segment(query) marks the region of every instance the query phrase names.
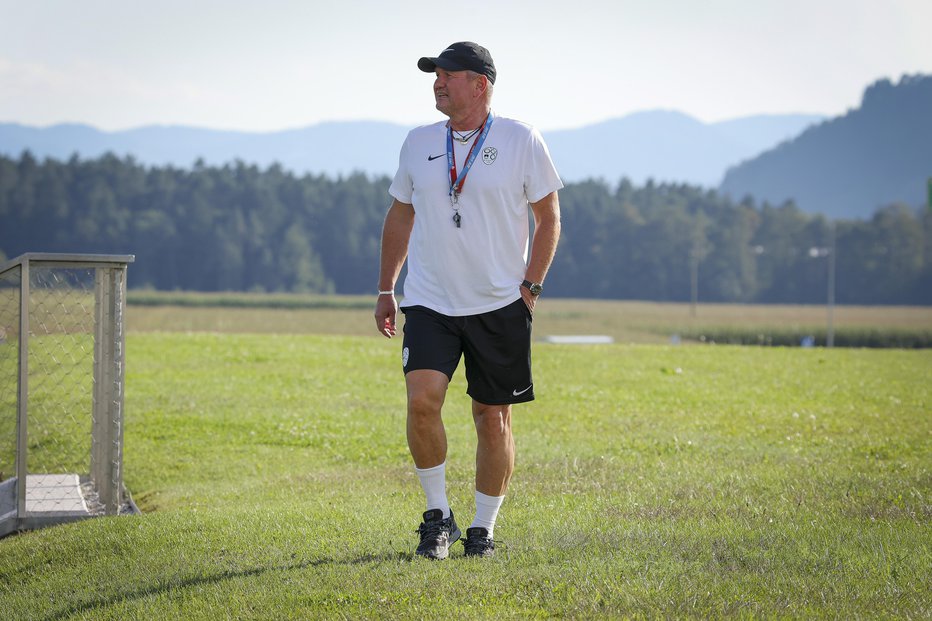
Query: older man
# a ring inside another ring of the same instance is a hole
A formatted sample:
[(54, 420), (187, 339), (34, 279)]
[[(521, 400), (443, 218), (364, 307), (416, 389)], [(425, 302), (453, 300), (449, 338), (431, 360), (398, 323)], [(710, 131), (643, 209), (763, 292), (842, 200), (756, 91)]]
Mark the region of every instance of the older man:
[[(436, 57), (422, 57), (418, 69), (435, 75), (433, 88), (436, 106), (449, 120), (411, 130), (401, 149), (398, 170), (389, 191), (393, 199), (383, 226), (378, 298), (375, 310), (376, 328), (390, 339), (396, 332), (395, 285), (405, 260), (409, 263), (401, 309), (405, 316), (402, 362), (407, 388), (407, 441), (426, 499), (417, 554), (434, 560), (448, 557), (450, 547), (461, 535), (446, 495), (447, 440), (441, 414), (450, 380), (463, 357), (477, 438), (475, 485), (476, 514), (465, 538), (465, 556), (490, 556), (494, 553), (493, 528), (514, 468), (515, 449), (511, 426), (512, 404), (534, 400), (530, 353), (532, 314), (559, 240), (560, 216), (557, 191), (563, 187), (539, 132), (525, 123), (494, 115), (490, 106), (497, 71), (487, 49), (472, 42), (457, 42), (446, 48)], [(529, 206), (535, 223), (528, 262)]]

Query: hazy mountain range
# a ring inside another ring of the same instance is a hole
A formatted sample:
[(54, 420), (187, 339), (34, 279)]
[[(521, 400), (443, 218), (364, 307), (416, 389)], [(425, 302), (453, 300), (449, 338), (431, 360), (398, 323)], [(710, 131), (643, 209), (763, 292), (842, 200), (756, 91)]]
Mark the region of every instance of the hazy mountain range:
[[(868, 218), (878, 207), (899, 201), (915, 207), (925, 202), (926, 182), (932, 175), (932, 76), (904, 76), (897, 85), (882, 79), (866, 89), (860, 106), (833, 120), (819, 115), (759, 115), (708, 124), (676, 111), (646, 111), (574, 129), (543, 132), (561, 176), (568, 183), (597, 177), (613, 185), (625, 176), (638, 186), (647, 181), (685, 183), (717, 189), (739, 201), (747, 195), (776, 205), (792, 199), (802, 210), (837, 217)], [(18, 158), (25, 149), (39, 158), (67, 159), (77, 153), (83, 158), (95, 158), (107, 152), (131, 156), (143, 164), (188, 168), (199, 159), (212, 166), (239, 160), (265, 167), (277, 162), (292, 172), (345, 176), (356, 171), (376, 176), (395, 173), (398, 151), (409, 127), (385, 122), (325, 122), (308, 128), (266, 133), (253, 133), (173, 126), (151, 126), (107, 133), (86, 125), (66, 124), (42, 128), (0, 122), (0, 154)]]
[(761, 115), (708, 124), (682, 113), (673, 111), (647, 111), (576, 129), (544, 132), (544, 136), (562, 178), (568, 182), (589, 178), (601, 178), (615, 184), (622, 176), (639, 185), (647, 180), (681, 182), (709, 187), (718, 186), (728, 168), (796, 136), (807, 127), (825, 118), (817, 115)]
[[(374, 175), (394, 175), (399, 149), (410, 127), (385, 122), (361, 121), (324, 123), (300, 129), (266, 133), (236, 132), (177, 126), (150, 126), (123, 131), (105, 132), (86, 125), (64, 124), (41, 128), (0, 122), (0, 153), (17, 158), (26, 149), (39, 158), (67, 159), (77, 152), (82, 158), (94, 158), (107, 152), (131, 156), (145, 164), (189, 167), (199, 159), (214, 166), (238, 159), (264, 167), (276, 162), (297, 173), (309, 172), (336, 176), (361, 171)], [(647, 180), (683, 182), (711, 187), (718, 186), (727, 168), (791, 138), (824, 117), (813, 115), (758, 116), (707, 124), (679, 112), (657, 111), (640, 113), (576, 129), (543, 132), (562, 178), (569, 182), (600, 177), (613, 184), (625, 177), (640, 185)]]

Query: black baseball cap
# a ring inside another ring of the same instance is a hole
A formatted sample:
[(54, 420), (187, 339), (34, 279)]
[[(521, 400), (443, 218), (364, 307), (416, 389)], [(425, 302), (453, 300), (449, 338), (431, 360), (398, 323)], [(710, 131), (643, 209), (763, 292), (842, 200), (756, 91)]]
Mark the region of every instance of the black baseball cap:
[(496, 70), (491, 55), (487, 49), (473, 42), (459, 42), (451, 44), (436, 57), (421, 57), (418, 62), (418, 67), (422, 72), (433, 73), (437, 67), (451, 71), (457, 71), (470, 70), (488, 77), (489, 81), (494, 84), (496, 77)]

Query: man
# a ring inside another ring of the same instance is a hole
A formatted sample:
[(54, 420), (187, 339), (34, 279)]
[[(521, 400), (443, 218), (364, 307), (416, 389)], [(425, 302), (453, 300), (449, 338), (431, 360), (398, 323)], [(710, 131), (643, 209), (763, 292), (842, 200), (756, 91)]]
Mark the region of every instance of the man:
[[(438, 57), (422, 57), (417, 64), (422, 71), (435, 74), (433, 90), (437, 109), (450, 119), (410, 131), (401, 149), (398, 170), (389, 191), (393, 198), (383, 226), (378, 299), (375, 310), (376, 328), (390, 339), (396, 332), (397, 304), (393, 290), (406, 258), (408, 263), (402, 310), (405, 315), (402, 361), (407, 389), (407, 441), (427, 501), (416, 554), (433, 559), (447, 558), (450, 546), (461, 536), (446, 495), (447, 441), (441, 413), (449, 383), (462, 355), (477, 435), (475, 488), (476, 514), (465, 540), (465, 556), (492, 556), (494, 525), (513, 471), (515, 451), (511, 428), (511, 405), (534, 399), (530, 362), (531, 317), (559, 239), (560, 219), (557, 191), (563, 187), (540, 134), (528, 125), (493, 114), (490, 104), (497, 71), (488, 50), (472, 42), (457, 42), (442, 51)], [(535, 223), (529, 263), (527, 259), (529, 232), (528, 205)]]

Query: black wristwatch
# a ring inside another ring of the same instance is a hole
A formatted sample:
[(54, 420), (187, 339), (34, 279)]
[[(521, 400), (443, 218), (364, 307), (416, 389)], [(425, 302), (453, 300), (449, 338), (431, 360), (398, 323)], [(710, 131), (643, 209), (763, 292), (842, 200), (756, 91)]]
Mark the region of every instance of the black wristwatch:
[(542, 292), (543, 288), (541, 284), (531, 282), (525, 279), (520, 285), (528, 289), (530, 293), (534, 296), (539, 296)]

